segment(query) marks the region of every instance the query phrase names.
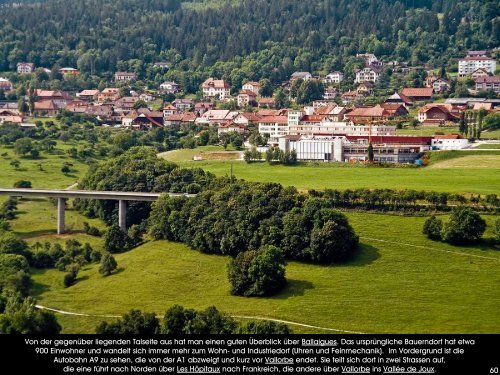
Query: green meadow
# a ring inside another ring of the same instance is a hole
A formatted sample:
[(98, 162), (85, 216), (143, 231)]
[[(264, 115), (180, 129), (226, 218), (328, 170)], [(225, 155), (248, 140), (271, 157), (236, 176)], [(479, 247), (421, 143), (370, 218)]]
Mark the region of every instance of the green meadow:
[[(425, 218), (406, 217), (361, 213), (347, 213), (350, 221), (361, 238), (359, 252), (352, 261), (342, 265), (322, 266), (291, 261), (287, 267), (288, 288), (272, 298), (249, 298), (230, 296), (226, 275), (227, 257), (203, 254), (180, 244), (163, 241), (147, 243), (126, 253), (116, 255), (119, 268), (118, 273), (104, 279), (97, 271), (98, 265), (86, 266), (80, 273), (76, 285), (65, 289), (62, 284), (63, 273), (56, 270), (36, 270), (33, 277), (35, 282), (33, 292), (41, 305), (70, 312), (88, 314), (93, 316), (76, 316), (57, 314), (66, 333), (81, 332), (92, 332), (98, 322), (104, 319), (99, 315), (120, 315), (135, 307), (162, 315), (166, 309), (174, 304), (200, 309), (213, 305), (232, 316), (248, 316), (284, 320), (324, 328), (316, 329), (292, 326), (296, 332), (334, 332), (327, 329), (372, 333), (500, 333), (498, 310), (500, 303), (500, 253), (485, 245), (462, 248), (428, 240), (420, 232)], [(491, 236), (491, 225), (495, 217), (487, 216), (489, 227), (486, 237)]]
[[(33, 293), (40, 305), (82, 315), (56, 314), (66, 333), (92, 333), (100, 321), (136, 308), (162, 315), (173, 303), (199, 309), (212, 305), (237, 318), (250, 317), (282, 320), (316, 327), (292, 325), (294, 332), (315, 333), (342, 332), (391, 333), (500, 333), (498, 310), (500, 303), (500, 252), (489, 247), (486, 242), (478, 246), (458, 247), (429, 240), (420, 233), (425, 218), (353, 212), (346, 212), (360, 239), (359, 253), (349, 262), (341, 265), (321, 266), (306, 263), (290, 262), (287, 267), (288, 287), (278, 295), (268, 298), (248, 298), (231, 296), (226, 275), (227, 257), (202, 254), (181, 244), (164, 241), (148, 242), (128, 252), (116, 255), (119, 271), (106, 279), (99, 274), (97, 264), (83, 266), (75, 286), (63, 288), (63, 272), (56, 270), (33, 270)], [(193, 162), (192, 157), (202, 152), (222, 152), (222, 148), (212, 146), (193, 150), (179, 150), (162, 155), (186, 167), (201, 167), (218, 175), (230, 175), (232, 166), (234, 176), (253, 181), (270, 181), (296, 186), (300, 189), (347, 188), (403, 188), (483, 194), (499, 192), (500, 153), (490, 151), (439, 155), (427, 168), (374, 168), (358, 165), (309, 163), (292, 167), (224, 160)], [(50, 154), (43, 153), (40, 160), (15, 157), (12, 149), (2, 148), (0, 160), (0, 185), (6, 187), (21, 179), (30, 180), (36, 188), (65, 188), (75, 183), (87, 171), (88, 165), (69, 158), (65, 151), (71, 144), (58, 143), (57, 150)], [(17, 218), (11, 221), (11, 230), (32, 244), (45, 241), (63, 243), (69, 238), (88, 243), (96, 249), (103, 249), (103, 239), (82, 233), (84, 220), (104, 231), (106, 225), (99, 220), (85, 218), (69, 206), (66, 214), (68, 234), (56, 235), (56, 207), (47, 199), (23, 199), (19, 201)], [(491, 239), (494, 216), (485, 216), (489, 226), (484, 238)], [(65, 175), (59, 170), (64, 162), (72, 162), (72, 173)], [(15, 170), (9, 163), (13, 157), (21, 161), (20, 170)]]
[[(198, 167), (220, 176), (230, 175), (232, 170), (233, 176), (250, 181), (275, 182), (305, 190), (313, 189), (320, 190), (327, 188), (340, 190), (360, 188), (369, 188), (410, 189), (443, 192), (483, 194), (500, 194), (500, 151), (465, 151), (442, 153), (437, 153), (436, 163), (424, 168), (397, 167), (387, 168), (374, 167), (363, 165), (354, 165), (343, 163), (301, 163), (295, 166), (271, 165), (264, 162), (259, 162), (248, 164), (244, 161), (216, 160), (193, 161), (193, 156), (199, 155), (200, 149), (193, 150), (176, 150), (162, 154), (161, 157), (179, 164), (184, 167)], [(449, 166), (441, 168), (438, 163), (453, 158), (460, 158), (463, 162), (461, 166)]]

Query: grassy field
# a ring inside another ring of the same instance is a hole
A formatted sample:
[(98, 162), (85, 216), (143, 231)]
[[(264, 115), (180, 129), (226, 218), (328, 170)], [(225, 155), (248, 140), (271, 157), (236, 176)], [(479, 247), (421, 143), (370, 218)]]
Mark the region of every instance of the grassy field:
[[(382, 188), (428, 190), (447, 192), (484, 194), (499, 193), (500, 188), (500, 152), (492, 151), (476, 151), (482, 155), (498, 155), (494, 158), (478, 158), (468, 165), (462, 167), (438, 168), (377, 168), (360, 165), (351, 165), (343, 163), (306, 163), (294, 166), (270, 165), (266, 163), (256, 163), (248, 164), (242, 161), (192, 161), (192, 155), (196, 154), (198, 150), (177, 150), (165, 153), (162, 157), (180, 164), (185, 167), (200, 167), (219, 176), (230, 175), (232, 166), (235, 177), (250, 181), (277, 182), (287, 186), (295, 186), (299, 189), (325, 189)], [(474, 151), (456, 152), (453, 157), (468, 157), (476, 154)]]
[[(349, 263), (339, 266), (319, 266), (291, 261), (287, 268), (288, 287), (276, 297), (251, 299), (229, 295), (225, 268), (229, 258), (202, 254), (181, 244), (162, 241), (148, 243), (134, 250), (116, 256), (119, 267), (118, 273), (106, 278), (98, 274), (96, 265), (85, 267), (79, 275), (77, 284), (65, 290), (62, 285), (63, 272), (55, 270), (36, 271), (33, 277), (35, 281), (34, 292), (41, 305), (72, 312), (100, 315), (120, 315), (134, 307), (161, 314), (174, 303), (200, 309), (212, 305), (229, 314), (275, 318), (340, 330), (373, 333), (500, 333), (498, 310), (500, 303), (500, 252), (479, 246), (460, 248), (428, 240), (420, 233), (424, 218), (405, 217), (360, 213), (348, 213), (349, 219), (360, 236), (362, 245), (359, 254)], [(58, 314), (66, 332), (92, 332), (95, 326), (103, 318), (64, 316)], [(295, 332), (316, 332), (320, 331), (296, 327)], [(490, 227), (494, 218), (486, 217)], [(491, 236), (490, 228), (486, 237)]]
[[(56, 147), (51, 153), (42, 152), (39, 159), (33, 159), (29, 157), (20, 157), (14, 154), (13, 148), (9, 148), (4, 146), (0, 147), (0, 157), (0, 187), (11, 187), (16, 181), (23, 180), (27, 180), (31, 181), (34, 188), (65, 188), (75, 183), (87, 170), (89, 166), (82, 162), (71, 158), (65, 151), (72, 147), (76, 147), (77, 143), (69, 143), (58, 142)], [(72, 163), (71, 173), (63, 174), (61, 168), (64, 163)], [(14, 159), (19, 160), (21, 164), (18, 170), (9, 164)]]
[(66, 228), (67, 232), (63, 235), (57, 235), (56, 231), (57, 217), (56, 207), (53, 203), (46, 199), (21, 199), (18, 204), (18, 210), (17, 219), (11, 222), (11, 230), (31, 244), (38, 242), (42, 243), (46, 241), (53, 243), (59, 243), (63, 244), (69, 238), (77, 240), (83, 244), (87, 242), (96, 250), (103, 249), (102, 238), (87, 235), (83, 231), (83, 222), (87, 222), (91, 225), (103, 231), (106, 227), (104, 223), (98, 219), (90, 219), (83, 216), (73, 209), (72, 209), (70, 200), (66, 213)]
[(480, 149), (500, 149), (500, 143), (495, 143), (493, 144), (481, 144), (473, 148)]

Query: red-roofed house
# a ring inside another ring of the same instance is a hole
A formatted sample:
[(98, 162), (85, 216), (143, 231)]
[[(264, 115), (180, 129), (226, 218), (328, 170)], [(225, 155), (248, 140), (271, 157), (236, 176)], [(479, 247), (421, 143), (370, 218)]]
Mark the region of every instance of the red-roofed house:
[(409, 112), (406, 107), (402, 104), (398, 103), (384, 103), (380, 105), (384, 108), (384, 115), (385, 115), (390, 118), (401, 117), (403, 117), (408, 116)]
[(222, 80), (217, 80), (213, 78), (208, 78), (202, 85), (202, 89), (204, 96), (213, 98), (217, 97), (221, 100), (230, 96), (230, 90), (231, 86), (226, 81)]
[(415, 101), (421, 101), (428, 100), (432, 99), (433, 92), (433, 88), (404, 88), (401, 93), (405, 96)]
[(168, 116), (179, 113), (180, 112), (176, 107), (171, 104), (167, 104), (163, 109), (163, 114), (165, 119)]
[(98, 96), (100, 92), (99, 90), (84, 90), (82, 91), (76, 95), (80, 100), (88, 101), (92, 101), (97, 100)]
[(453, 109), (451, 105), (443, 104), (427, 104), (420, 109), (418, 115), (418, 119), (421, 123), (429, 125), (443, 125), (448, 122), (454, 122), (458, 120), (458, 117), (452, 113)]
[(210, 110), (215, 109), (216, 106), (215, 103), (211, 102), (198, 102), (200, 103), (196, 103), (194, 108), (195, 112), (201, 115), (207, 111)]
[(197, 118), (196, 114), (192, 112), (185, 112), (185, 113), (170, 115), (166, 117), (164, 121), (164, 125), (167, 126), (180, 125), (184, 123), (189, 123), (191, 124), (195, 122)]
[(218, 129), (218, 135), (225, 133), (235, 132), (238, 133), (243, 134), (247, 133), (247, 129), (245, 125), (239, 124), (233, 123), (235, 122), (230, 122), (230, 123), (219, 125), (217, 131)]
[(59, 108), (56, 103), (52, 100), (41, 100), (43, 101), (39, 101), (35, 102), (34, 111), (34, 115), (37, 116), (47, 116), (51, 117), (56, 116), (59, 112)]
[(402, 104), (406, 106), (410, 106), (414, 103), (413, 102), (411, 99), (400, 93), (395, 92), (394, 94), (389, 97), (385, 100), (385, 103)]
[(345, 117), (352, 122), (356, 124), (361, 123), (365, 123), (373, 121), (381, 121), (386, 120), (388, 116), (384, 112), (384, 107), (378, 105), (374, 107), (364, 107), (354, 108), (351, 112), (346, 113)]
[(247, 107), (247, 106), (256, 104), (256, 99), (257, 95), (252, 91), (248, 90), (243, 90), (238, 94), (237, 98), (238, 106), (241, 108)]
[(263, 117), (257, 114), (258, 113), (248, 112), (244, 112), (246, 113), (241, 113), (236, 117), (235, 117), (233, 122), (236, 124), (248, 126), (251, 122), (257, 124), (262, 118)]
[(278, 137), (283, 136), (288, 134), (288, 116), (263, 116), (259, 121), (259, 133), (263, 135), (268, 133), (272, 139), (277, 140)]
[(259, 91), (261, 87), (260, 83), (258, 82), (251, 81), (246, 83), (242, 86), (242, 91), (247, 90), (251, 91), (257, 95), (259, 94)]
[(275, 99), (271, 97), (272, 98), (266, 97), (262, 97), (258, 102), (258, 107), (261, 108), (270, 108), (275, 106)]
[(480, 77), (475, 80), (476, 85), (476, 89), (477, 91), (488, 90), (493, 90), (496, 94), (500, 94), (500, 76), (487, 76), (485, 77)]
[(117, 88), (106, 88), (99, 94), (98, 95), (98, 102), (102, 103), (107, 102), (113, 102), (119, 99), (121, 95), (120, 94), (120, 90)]
[(486, 77), (490, 75), (484, 68), (479, 68), (471, 74), (471, 78), (474, 80), (480, 77)]

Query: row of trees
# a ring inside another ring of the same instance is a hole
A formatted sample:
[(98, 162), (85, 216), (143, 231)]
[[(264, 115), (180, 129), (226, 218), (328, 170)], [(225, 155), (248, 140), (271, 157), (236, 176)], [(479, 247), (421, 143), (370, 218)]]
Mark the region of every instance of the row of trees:
[(285, 165), (294, 165), (298, 163), (297, 156), (297, 152), (294, 150), (288, 150), (284, 151), (277, 147), (269, 147), (266, 152), (266, 161), (271, 164), (274, 163), (279, 163)]
[(139, 310), (132, 310), (121, 318), (114, 322), (103, 322), (98, 325), (96, 329), (96, 334), (141, 334), (145, 335), (160, 334), (175, 335), (198, 334), (288, 334), (292, 332), (286, 324), (269, 321), (252, 321), (246, 324), (238, 322), (229, 316), (220, 312), (213, 306), (201, 311), (185, 308), (179, 305), (174, 305), (166, 311), (162, 320), (158, 319), (154, 313), (143, 313)]
[(500, 206), (500, 199), (494, 194), (482, 196), (478, 195), (467, 196), (459, 194), (440, 192), (408, 190), (376, 189), (361, 189), (354, 189), (340, 190), (326, 189), (323, 191), (310, 190), (309, 195), (316, 197), (326, 199), (332, 207), (347, 208), (359, 208), (373, 210), (390, 211), (427, 210), (448, 210), (455, 205), (468, 205), (475, 206), (482, 205), (481, 209), (488, 209), (497, 210)]

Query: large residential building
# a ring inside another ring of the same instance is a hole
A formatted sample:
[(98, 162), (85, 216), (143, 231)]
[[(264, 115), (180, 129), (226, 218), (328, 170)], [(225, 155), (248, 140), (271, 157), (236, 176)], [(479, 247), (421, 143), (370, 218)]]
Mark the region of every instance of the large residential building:
[(203, 81), (202, 87), (203, 95), (206, 97), (224, 99), (230, 97), (230, 92), (231, 86), (226, 81), (222, 80), (217, 80), (213, 78), (208, 78), (204, 83)]
[(136, 73), (128, 72), (116, 72), (115, 75), (115, 81), (117, 82), (128, 81), (132, 81), (138, 78)]
[(288, 124), (289, 118), (285, 115), (271, 115), (269, 116), (265, 116), (260, 119), (258, 123), (259, 125), (259, 133), (263, 135), (266, 134), (270, 136), (270, 141), (277, 141), (278, 138), (282, 136), (288, 135)]
[[(470, 54), (466, 57), (459, 60), (458, 67), (458, 73), (459, 77), (471, 75), (478, 69), (483, 69), (489, 74), (495, 74), (496, 68), (496, 60), (486, 56), (487, 55), (471, 55)], [(478, 52), (484, 52), (483, 50)]]
[(24, 74), (32, 73), (34, 71), (35, 67), (36, 66), (32, 63), (24, 62), (19, 62), (21, 63), (17, 63), (17, 73)]
[(485, 77), (480, 77), (475, 80), (476, 88), (477, 91), (489, 90), (493, 90), (496, 94), (500, 94), (500, 76), (489, 76)]
[(356, 70), (356, 76), (355, 83), (373, 82), (373, 83), (377, 81), (379, 77), (381, 72), (381, 68), (371, 65), (372, 66), (364, 67), (366, 68)]
[[(270, 144), (277, 144), (279, 137), (286, 135), (311, 137), (314, 136), (341, 136), (386, 135), (394, 135), (396, 127), (380, 123), (371, 125), (367, 124), (369, 120), (364, 121), (358, 121), (363, 125), (355, 125), (359, 122), (345, 121), (347, 112), (346, 108), (333, 105), (324, 105), (316, 108), (312, 107), (305, 107), (304, 110), (289, 110), (286, 112), (272, 113), (265, 115), (258, 121), (259, 125), (259, 133), (263, 135), (267, 133), (270, 135)], [(387, 109), (381, 108), (381, 118), (389, 117)], [(400, 107), (407, 113), (405, 107), (401, 105), (394, 105)]]
[(337, 84), (343, 81), (344, 77), (344, 75), (343, 73), (338, 71), (335, 71), (330, 73), (325, 77), (324, 82), (328, 84)]

